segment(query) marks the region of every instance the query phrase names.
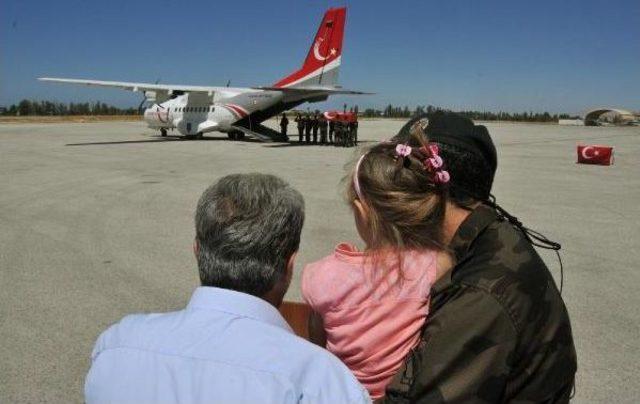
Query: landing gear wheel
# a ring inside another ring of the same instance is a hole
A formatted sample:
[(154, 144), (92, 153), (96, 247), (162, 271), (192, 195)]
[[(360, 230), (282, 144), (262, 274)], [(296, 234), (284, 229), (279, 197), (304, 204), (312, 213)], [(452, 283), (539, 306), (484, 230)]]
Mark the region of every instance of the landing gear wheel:
[(167, 130), (165, 129), (161, 129), (160, 132), (162, 137), (166, 137), (167, 135)]
[(195, 139), (199, 140), (203, 139), (203, 134), (202, 132), (198, 132), (195, 136)]

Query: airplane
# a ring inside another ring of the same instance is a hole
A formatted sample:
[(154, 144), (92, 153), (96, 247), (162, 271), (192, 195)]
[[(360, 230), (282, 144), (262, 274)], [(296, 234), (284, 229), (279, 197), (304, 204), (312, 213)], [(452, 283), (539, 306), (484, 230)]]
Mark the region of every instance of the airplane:
[(77, 84), (93, 86), (119, 88), (135, 92), (143, 92), (145, 99), (153, 104), (144, 110), (144, 119), (150, 128), (159, 130), (162, 136), (167, 136), (167, 131), (175, 129), (184, 137), (201, 139), (204, 133), (216, 131), (226, 133), (231, 140), (239, 140), (244, 138), (245, 134), (263, 141), (288, 141), (280, 133), (263, 125), (263, 121), (306, 102), (318, 102), (326, 100), (330, 95), (343, 94), (372, 94), (359, 91), (346, 90), (337, 84), (342, 52), (342, 46), (347, 7), (329, 8), (325, 13), (302, 67), (269, 86), (242, 88), (123, 82), (94, 80), (41, 77), (40, 81)]

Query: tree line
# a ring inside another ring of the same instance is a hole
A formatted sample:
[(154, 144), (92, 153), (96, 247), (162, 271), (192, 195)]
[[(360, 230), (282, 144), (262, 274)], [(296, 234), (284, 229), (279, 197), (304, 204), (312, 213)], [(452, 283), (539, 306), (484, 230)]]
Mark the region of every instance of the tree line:
[(31, 116), (29, 115), (50, 116), (83, 115), (137, 115), (141, 112), (136, 108), (119, 108), (99, 101), (92, 103), (87, 102), (83, 103), (67, 103), (47, 101), (37, 101), (25, 99), (16, 104), (14, 104), (2, 111), (1, 115), (18, 116)]
[[(16, 104), (14, 104), (0, 112), (1, 115), (18, 116), (41, 115), (50, 116), (81, 115), (137, 115), (141, 112), (135, 107), (119, 108), (99, 101), (92, 103), (67, 103), (47, 101), (38, 101), (25, 99)], [(547, 112), (520, 112), (512, 113), (508, 112), (470, 111), (455, 111), (473, 120), (494, 121), (546, 122), (556, 122), (560, 119), (567, 119), (578, 118), (567, 114), (551, 114)], [(364, 117), (395, 118), (409, 118), (417, 114), (430, 113), (440, 110), (448, 110), (430, 105), (425, 106), (419, 105), (412, 109), (407, 106), (400, 107), (389, 104), (383, 109), (367, 108), (360, 114), (357, 105), (348, 110)], [(345, 103), (344, 110), (348, 108)]]
[[(519, 113), (482, 111), (475, 111), (470, 110), (466, 111), (455, 111), (458, 113), (473, 120), (494, 121), (509, 121), (532, 122), (556, 122), (560, 119), (566, 119), (577, 118), (567, 114), (551, 114), (547, 112), (523, 112)], [(407, 106), (402, 107), (389, 104), (383, 109), (366, 108), (362, 114), (363, 117), (403, 118), (409, 118), (416, 115), (424, 113), (432, 113), (436, 111), (450, 111), (450, 110), (430, 105), (426, 106), (419, 105), (412, 109)]]

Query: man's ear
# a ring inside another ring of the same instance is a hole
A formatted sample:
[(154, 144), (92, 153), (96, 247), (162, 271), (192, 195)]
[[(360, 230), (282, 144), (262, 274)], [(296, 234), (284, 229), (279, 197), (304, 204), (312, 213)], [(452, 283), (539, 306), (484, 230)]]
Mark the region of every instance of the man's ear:
[(286, 271), (286, 275), (287, 285), (289, 284), (291, 280), (293, 275), (293, 271), (296, 257), (297, 257), (297, 251), (291, 255), (287, 261)]
[(199, 251), (200, 247), (198, 242), (197, 239), (194, 239), (193, 246), (193, 252), (195, 257), (197, 258), (199, 254)]

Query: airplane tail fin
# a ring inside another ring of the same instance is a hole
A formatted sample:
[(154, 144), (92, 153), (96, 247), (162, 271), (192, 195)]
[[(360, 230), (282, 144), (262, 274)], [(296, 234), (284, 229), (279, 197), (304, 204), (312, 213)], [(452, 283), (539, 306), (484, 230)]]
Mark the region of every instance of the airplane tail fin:
[(346, 14), (346, 7), (327, 9), (314, 40), (302, 67), (298, 70), (274, 84), (273, 87), (279, 88), (293, 86), (299, 87), (323, 85), (324, 86), (335, 86), (337, 83), (339, 69), (341, 61), (342, 47)]

